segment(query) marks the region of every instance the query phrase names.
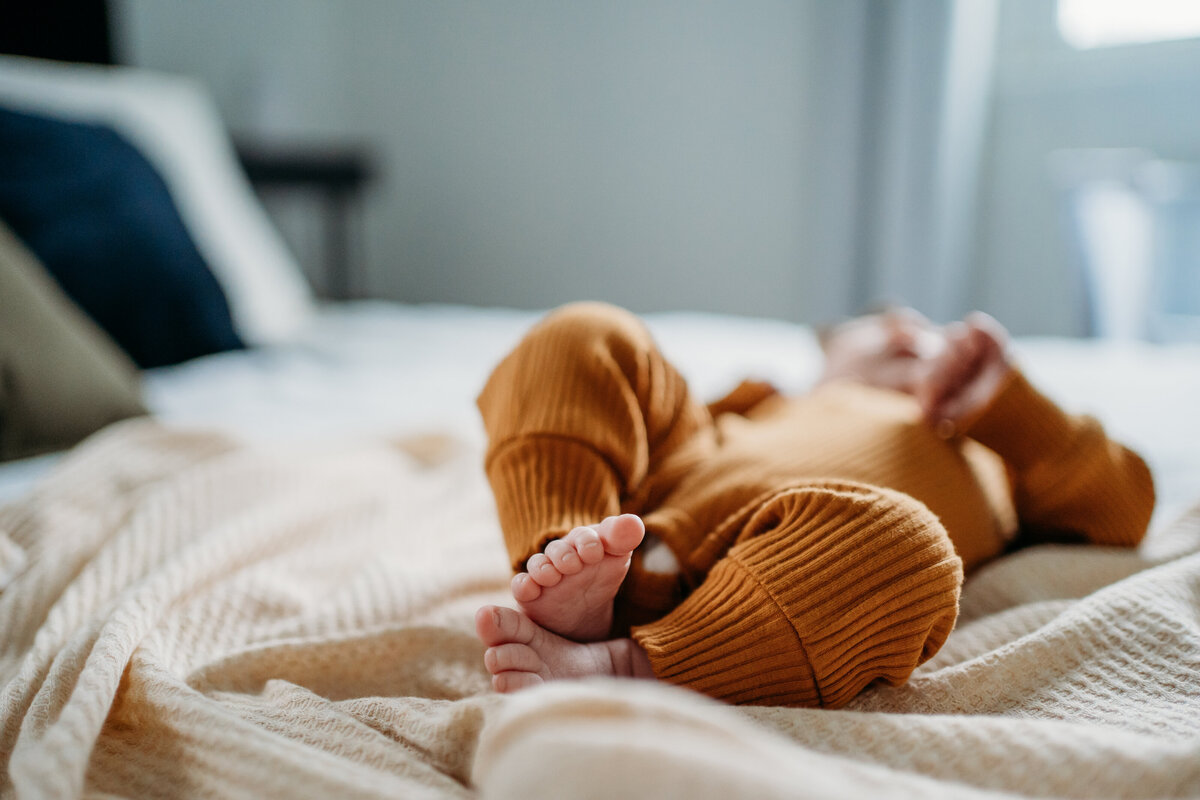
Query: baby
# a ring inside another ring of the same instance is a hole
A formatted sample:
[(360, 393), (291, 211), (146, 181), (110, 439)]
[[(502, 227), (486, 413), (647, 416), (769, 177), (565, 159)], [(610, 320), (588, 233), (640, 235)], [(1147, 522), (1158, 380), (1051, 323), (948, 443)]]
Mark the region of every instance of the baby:
[(1066, 415), (1030, 386), (1010, 359), (1005, 329), (981, 312), (941, 328), (912, 310), (893, 310), (851, 320), (823, 331), (824, 370), (816, 386), (803, 396), (785, 399), (765, 384), (748, 382), (709, 407), (699, 404), (632, 314), (602, 304), (577, 304), (557, 311), (537, 326), (495, 370), (478, 401), (489, 436), (486, 465), (514, 569), (512, 592), (517, 609), (485, 605), (475, 619), (495, 689), (506, 693), (547, 681), (600, 675), (654, 678), (690, 687), (729, 702), (838, 707), (875, 681), (896, 685), (938, 650), (953, 626), (963, 574), (1001, 553), (1017, 531), (1069, 531), (1101, 544), (1137, 545), (1153, 508), (1153, 484), (1141, 458), (1107, 439), (1094, 419)]

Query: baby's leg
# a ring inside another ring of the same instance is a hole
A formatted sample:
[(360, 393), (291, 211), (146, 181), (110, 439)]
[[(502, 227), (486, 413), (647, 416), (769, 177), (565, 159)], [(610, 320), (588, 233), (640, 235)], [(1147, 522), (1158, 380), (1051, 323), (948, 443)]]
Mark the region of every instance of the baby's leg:
[[(513, 570), (524, 574), (513, 590), (533, 618), (563, 634), (593, 638), (608, 632), (575, 632), (575, 619), (555, 620), (540, 606), (564, 605), (560, 599), (539, 602), (539, 590), (555, 586), (560, 576), (572, 576), (584, 569), (574, 570), (579, 547), (555, 545), (581, 526), (591, 527), (609, 517), (653, 507), (674, 478), (660, 469), (681, 451), (716, 445), (715, 432), (709, 411), (693, 399), (682, 376), (658, 350), (647, 328), (628, 311), (590, 302), (563, 307), (540, 322), (494, 370), (478, 400), (489, 441), (484, 461)], [(624, 542), (617, 532), (604, 548), (616, 561), (601, 560), (602, 589), (586, 591), (592, 606), (591, 595), (606, 595), (624, 576), (622, 563), (638, 541)], [(592, 581), (592, 570), (570, 585)]]
[(476, 613), (476, 628), (478, 636), (487, 647), (483, 661), (491, 674), (494, 688), (501, 692), (510, 692), (540, 684), (547, 681), (602, 676), (650, 678), (654, 677), (644, 652), (629, 638), (589, 643), (577, 643), (549, 632), (519, 612), (498, 606), (485, 606)]
[(542, 628), (577, 642), (593, 642), (607, 637), (612, 624), (614, 598), (629, 569), (632, 551), (643, 541), (644, 527), (638, 516), (626, 514), (607, 518), (597, 525), (573, 528), (565, 537), (550, 542), (542, 552), (528, 559), (526, 571), (516, 574), (511, 583), (513, 596), (526, 616)]
[(733, 703), (836, 707), (846, 704), (876, 679), (896, 686), (941, 646), (955, 622), (963, 565), (938, 518), (918, 501), (897, 492), (850, 482), (822, 481), (782, 488), (747, 506), (710, 534), (710, 540), (728, 540), (731, 545), (699, 585), (681, 604), (660, 620), (634, 628), (631, 637), (642, 648), (657, 678)]

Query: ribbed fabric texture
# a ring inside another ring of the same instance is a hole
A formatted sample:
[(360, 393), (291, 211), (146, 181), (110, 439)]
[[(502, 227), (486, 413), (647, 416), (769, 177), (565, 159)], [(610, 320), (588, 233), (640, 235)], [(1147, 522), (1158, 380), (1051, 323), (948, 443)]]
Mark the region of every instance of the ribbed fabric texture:
[(496, 497), (498, 512), (515, 567), (574, 525), (594, 523), (648, 493), (651, 463), (658, 467), (712, 423), (708, 411), (692, 402), (683, 379), (657, 352), (647, 331), (636, 318), (597, 303), (572, 305), (549, 316), (494, 371), (478, 400), (489, 439), (485, 466)]
[(1066, 417), (1054, 404), (1031, 387), (1022, 374), (1015, 372), (986, 413), (966, 433), (999, 454), (1008, 463), (1017, 513), (1023, 522), (1043, 528), (1080, 533), (1094, 543), (1132, 547), (1142, 541), (1153, 510), (1155, 493), (1151, 471), (1137, 454), (1108, 439), (1100, 423), (1091, 417)]
[(852, 384), (827, 384), (800, 398), (784, 399), (760, 384), (743, 384), (729, 397), (706, 408), (694, 399), (635, 316), (609, 305), (581, 304), (563, 308), (543, 320), (496, 369), (478, 400), (490, 441), (485, 461), (514, 568), (575, 524), (592, 523), (618, 510), (643, 515), (648, 530), (669, 546), (682, 566), (677, 592), (664, 590), (662, 575), (644, 572), (637, 557), (618, 602), (616, 619), (644, 623), (634, 632), (661, 677), (735, 702), (838, 706), (876, 678), (896, 685), (938, 649), (953, 625), (962, 573), (1001, 553), (1017, 525), (1068, 530), (1105, 544), (1137, 544), (1153, 509), (1153, 485), (1142, 459), (1106, 438), (1094, 419), (1065, 415), (1016, 372), (996, 400), (967, 430), (971, 438), (941, 439), (923, 423), (912, 397)]
[(962, 577), (961, 563), (938, 520), (918, 502), (897, 493), (856, 484), (830, 483), (783, 490), (765, 501), (743, 529), (741, 539), (716, 566), (705, 582), (676, 609), (660, 621), (633, 630), (634, 639), (646, 650), (657, 675), (733, 703), (841, 706), (876, 678), (897, 686), (917, 665), (938, 650), (953, 627)]
[(620, 479), (614, 468), (592, 449), (577, 441), (552, 437), (529, 436), (504, 448), (487, 460), (487, 473), (494, 490), (499, 518), (509, 552), (515, 555), (512, 564), (515, 571), (521, 570), (527, 557), (542, 550), (548, 542), (564, 535), (576, 526), (590, 524), (619, 512)]

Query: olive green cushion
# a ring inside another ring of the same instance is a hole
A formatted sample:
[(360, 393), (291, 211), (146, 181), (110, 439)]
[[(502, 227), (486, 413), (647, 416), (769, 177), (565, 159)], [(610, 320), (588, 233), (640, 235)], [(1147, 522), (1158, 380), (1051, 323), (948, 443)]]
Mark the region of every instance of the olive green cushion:
[(139, 374), (127, 356), (83, 313), (65, 295), (28, 250), (4, 224), (0, 222), (0, 462), (69, 447), (109, 423), (147, 413), (141, 401)]

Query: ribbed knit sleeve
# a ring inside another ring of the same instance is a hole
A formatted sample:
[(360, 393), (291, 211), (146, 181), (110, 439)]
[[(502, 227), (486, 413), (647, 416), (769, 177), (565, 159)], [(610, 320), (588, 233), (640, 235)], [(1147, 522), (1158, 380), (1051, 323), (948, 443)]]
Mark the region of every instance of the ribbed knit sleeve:
[(620, 510), (623, 499), (635, 493), (645, 479), (651, 460), (690, 437), (706, 412), (691, 402), (684, 379), (660, 356), (644, 326), (630, 313), (603, 304), (581, 303), (563, 307), (542, 320), (494, 370), (477, 401), (488, 436), (485, 466), (496, 500), (499, 517), (514, 569), (522, 569), (526, 559), (577, 525), (593, 524)]
[(485, 469), (493, 490), (499, 519), (514, 571), (521, 571), (530, 556), (543, 550), (547, 543), (566, 534), (574, 527), (592, 524), (618, 513), (620, 508), (619, 478), (609, 463), (585, 442), (550, 437), (526, 436), (515, 439), (486, 460)]
[(992, 404), (964, 433), (1001, 455), (1009, 469), (1018, 517), (1022, 527), (1079, 533), (1093, 543), (1135, 547), (1145, 534), (1153, 510), (1155, 494), (1151, 473), (1140, 456), (1108, 438), (1100, 423), (1090, 416), (1068, 415), (1030, 385), (1022, 374), (1015, 370)]

